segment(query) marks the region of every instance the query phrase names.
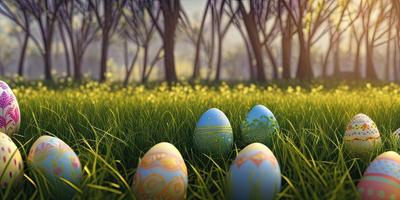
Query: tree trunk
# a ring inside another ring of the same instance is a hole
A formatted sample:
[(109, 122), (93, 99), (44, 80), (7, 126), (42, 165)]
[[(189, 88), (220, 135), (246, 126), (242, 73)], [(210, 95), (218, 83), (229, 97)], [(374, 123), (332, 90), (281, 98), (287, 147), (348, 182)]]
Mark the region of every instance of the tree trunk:
[(177, 77), (175, 67), (174, 51), (175, 35), (176, 23), (173, 21), (174, 19), (163, 18), (166, 20), (164, 29), (165, 28), (163, 40), (164, 48), (164, 52), (165, 58), (164, 56), (165, 68), (165, 77), (168, 83), (176, 82), (177, 81)]
[[(242, 10), (243, 19), (247, 32), (253, 52), (254, 57), (256, 61), (256, 81), (265, 81), (266, 79), (263, 60), (262, 52), (262, 48), (260, 40), (257, 29), (256, 23), (252, 15), (246, 14), (244, 9), (240, 9)], [(274, 64), (273, 62), (270, 63)]]
[(268, 57), (273, 68), (273, 79), (277, 80), (279, 77), (278, 67), (272, 52), (270, 48), (266, 45), (265, 47)]
[(200, 52), (201, 40), (204, 27), (208, 11), (209, 6), (210, 4), (210, 0), (208, 0), (206, 4), (206, 7), (204, 11), (200, 27), (199, 32), (198, 38), (197, 38), (195, 54), (194, 65), (192, 77), (193, 80), (198, 79), (200, 75)]
[(300, 47), (300, 51), (298, 65), (297, 74), (297, 78), (301, 80), (308, 80), (312, 78), (313, 78), (313, 74), (311, 66), (310, 55), (310, 48), (308, 44), (304, 39), (301, 32), (299, 33)]
[(373, 48), (369, 42), (366, 43), (368, 43), (366, 47), (366, 78), (369, 80), (377, 80), (377, 75), (374, 66), (373, 57), (374, 53), (373, 52)]
[[(394, 49), (393, 54), (393, 67), (394, 81), (397, 82), (398, 80), (398, 61), (397, 56), (398, 50), (398, 46), (394, 45), (393, 44), (394, 48), (393, 46)], [(398, 42), (397, 40), (399, 39), (394, 40), (397, 42)]]
[(361, 41), (357, 41), (356, 51), (354, 63), (354, 71), (355, 75), (354, 73), (356, 79), (361, 79), (362, 77), (360, 63), (361, 65), (360, 60), (360, 55), (361, 45)]
[(334, 70), (333, 74), (336, 78), (337, 77), (340, 75), (340, 37), (335, 43), (334, 53), (333, 57), (334, 63)]
[(104, 18), (102, 30), (102, 38), (101, 49), (100, 70), (100, 77), (99, 75), (100, 82), (104, 82), (106, 80), (107, 66), (108, 56), (108, 52), (110, 37), (110, 29), (112, 25), (112, 1), (105, 0), (103, 5), (104, 11)]
[(52, 65), (52, 61), (50, 53), (50, 52), (52, 52), (47, 50), (43, 56), (44, 58), (44, 70), (45, 80), (48, 81), (52, 81), (52, 76), (51, 71)]
[(69, 51), (67, 43), (62, 25), (63, 24), (59, 23), (59, 29), (62, 42), (64, 49), (65, 58), (66, 64), (67, 77), (71, 77), (71, 73), (70, 58)]
[(215, 81), (220, 81), (222, 60), (222, 36), (219, 36), (218, 41), (218, 46), (217, 57), (216, 72)]
[(148, 55), (148, 44), (145, 44), (143, 47), (144, 51), (143, 58), (143, 67), (141, 79), (141, 82), (144, 83), (146, 82), (146, 73), (147, 69)]
[(29, 33), (25, 33), (22, 45), (19, 59), (18, 64), (18, 74), (21, 78), (24, 74), (24, 66), (26, 54), (27, 47), (29, 39)]
[(282, 59), (283, 75), (282, 73), (283, 79), (290, 79), (291, 77), (291, 47), (292, 37), (290, 32), (285, 32), (284, 34), (283, 32), (282, 43)]
[(100, 78), (99, 76), (100, 82), (104, 82), (106, 80), (107, 64), (108, 57), (109, 39), (109, 30), (107, 29), (103, 29), (102, 37), (101, 50), (100, 70)]

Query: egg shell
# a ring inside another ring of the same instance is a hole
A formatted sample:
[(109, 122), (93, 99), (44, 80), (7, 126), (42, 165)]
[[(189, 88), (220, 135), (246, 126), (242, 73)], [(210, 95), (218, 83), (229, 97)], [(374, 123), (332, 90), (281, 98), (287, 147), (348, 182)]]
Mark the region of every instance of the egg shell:
[(394, 132), (393, 133), (394, 137), (400, 139), (400, 128), (398, 129)]
[(133, 181), (133, 188), (137, 199), (185, 199), (186, 197), (188, 182), (187, 168), (179, 151), (170, 143), (163, 142), (154, 146), (144, 155), (139, 164)]
[(18, 103), (16, 98), (13, 92), (6, 82), (0, 81), (0, 108), (1, 112), (0, 117), (0, 132), (6, 133), (7, 135), (11, 135), (15, 133), (19, 130), (21, 118), (20, 117), (20, 111)]
[(363, 177), (358, 184), (357, 188), (361, 196), (361, 199), (366, 200), (385, 199), (389, 200), (396, 199), (400, 199), (400, 156), (397, 152), (389, 151), (380, 155), (374, 160), (370, 164), (364, 173)]
[(365, 154), (375, 149), (379, 145), (381, 144), (381, 140), (379, 131), (376, 125), (367, 115), (363, 114), (358, 114), (352, 118), (346, 129), (344, 139), (344, 143), (349, 149), (352, 152), (360, 155)]
[(65, 197), (69, 197), (74, 194), (75, 190), (63, 181), (60, 179), (63, 178), (76, 185), (79, 185), (81, 181), (82, 177), (82, 169), (80, 161), (78, 157), (72, 149), (65, 143), (61, 140), (55, 137), (45, 135), (40, 137), (35, 141), (30, 150), (28, 157), (28, 164), (35, 170), (42, 174), (48, 179), (52, 186), (54, 191), (54, 195), (58, 198)]
[(226, 155), (231, 150), (233, 143), (233, 133), (232, 128), (228, 119), (223, 112), (216, 108), (210, 109), (201, 116), (196, 126), (196, 129), (194, 135), (194, 147), (198, 152), (203, 153), (210, 155)]
[(14, 184), (18, 182), (21, 178), (23, 174), (23, 161), (20, 152), (15, 144), (8, 135), (5, 134), (0, 132), (0, 185), (1, 188), (6, 188), (11, 184), (15, 185)]
[(246, 119), (243, 123), (241, 127), (242, 127), (242, 137), (243, 141), (247, 144), (258, 142), (265, 144), (268, 146), (272, 146), (272, 135), (279, 133), (279, 126), (277, 121), (273, 113), (266, 107), (262, 105), (255, 105), (247, 115)]
[(269, 148), (260, 143), (253, 143), (244, 148), (237, 156), (230, 168), (228, 175), (228, 191), (231, 199), (243, 200), (244, 199), (273, 199), (279, 192), (281, 188), (281, 173), (278, 161)]

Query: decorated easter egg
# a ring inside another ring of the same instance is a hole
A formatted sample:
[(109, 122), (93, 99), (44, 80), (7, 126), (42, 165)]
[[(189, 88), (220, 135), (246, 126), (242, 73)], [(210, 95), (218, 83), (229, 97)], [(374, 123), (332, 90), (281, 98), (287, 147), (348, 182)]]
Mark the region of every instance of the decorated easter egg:
[(37, 172), (43, 175), (49, 182), (52, 187), (53, 191), (53, 195), (58, 198), (64, 198), (69, 197), (73, 195), (75, 190), (67, 183), (63, 179), (75, 185), (75, 186), (79, 185), (82, 178), (82, 170), (80, 161), (78, 157), (72, 149), (65, 143), (61, 140), (55, 137), (47, 136), (48, 135), (40, 137), (35, 141), (30, 150), (28, 157), (28, 164)]
[(5, 134), (0, 132), (0, 184), (1, 184), (0, 188), (6, 188), (11, 184), (13, 184), (19, 181), (23, 174), (23, 161), (20, 152), (15, 144), (8, 135)]
[(228, 119), (223, 112), (216, 108), (210, 109), (201, 116), (196, 126), (194, 137), (194, 147), (198, 152), (203, 153), (210, 155), (225, 155), (230, 151), (233, 144), (233, 133), (232, 128)]
[(245, 143), (248, 144), (255, 142), (260, 142), (265, 144), (268, 146), (272, 146), (272, 136), (278, 133), (279, 127), (276, 119), (272, 112), (269, 109), (262, 105), (256, 105), (251, 109), (242, 125), (242, 138)]
[(281, 186), (281, 174), (279, 164), (274, 155), (268, 147), (260, 143), (252, 143), (240, 151), (230, 168), (228, 175), (228, 190), (231, 199), (243, 200), (244, 199), (273, 199), (280, 190)]
[(0, 116), (0, 132), (6, 133), (7, 135), (11, 135), (17, 132), (19, 128), (20, 124), (20, 111), (18, 103), (16, 98), (13, 92), (6, 82), (0, 81), (0, 111), (1, 109)]
[(353, 152), (357, 154), (364, 154), (369, 152), (373, 150), (377, 146), (381, 144), (381, 140), (379, 131), (376, 125), (367, 115), (363, 114), (357, 114), (350, 122), (347, 127), (345, 133), (344, 140), (344, 144)]
[(364, 173), (363, 177), (358, 184), (357, 188), (361, 196), (361, 200), (367, 200), (384, 199), (391, 200), (400, 199), (400, 156), (397, 152), (389, 151), (378, 156), (368, 167)]
[(170, 143), (163, 142), (152, 147), (141, 159), (134, 177), (133, 188), (137, 199), (185, 199), (188, 185), (188, 178), (187, 169), (183, 159), (179, 151)]
[(398, 129), (394, 132), (393, 133), (394, 137), (400, 139), (400, 128)]

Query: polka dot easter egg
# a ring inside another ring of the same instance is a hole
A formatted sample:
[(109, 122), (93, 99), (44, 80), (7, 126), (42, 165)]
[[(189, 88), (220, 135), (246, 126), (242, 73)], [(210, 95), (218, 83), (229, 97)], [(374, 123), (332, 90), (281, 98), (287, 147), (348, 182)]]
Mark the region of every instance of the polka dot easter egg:
[(16, 98), (13, 92), (6, 82), (0, 81), (0, 108), (1, 112), (0, 117), (0, 131), (7, 134), (7, 135), (11, 135), (17, 132), (20, 126), (20, 111), (18, 103)]
[(389, 151), (378, 156), (368, 167), (364, 173), (363, 177), (358, 184), (357, 188), (361, 196), (361, 200), (378, 200), (376, 199), (393, 200), (400, 199), (400, 156), (397, 152)]
[(64, 179), (75, 185), (79, 185), (82, 178), (82, 171), (81, 164), (78, 157), (72, 149), (65, 143), (61, 140), (55, 137), (47, 136), (40, 136), (35, 142), (32, 146), (29, 153), (28, 158), (28, 163), (32, 168), (46, 177), (51, 184), (53, 191), (53, 195), (57, 198), (69, 198), (73, 195), (75, 190), (61, 179)]
[(210, 109), (201, 116), (196, 126), (196, 129), (194, 135), (194, 146), (196, 150), (200, 153), (211, 155), (226, 155), (230, 151), (233, 144), (233, 133), (232, 128), (229, 121), (223, 112), (216, 108)]
[(10, 137), (3, 133), (0, 133), (0, 180), (1, 188), (7, 188), (9, 185), (14, 184), (20, 180), (23, 174), (23, 161), (20, 152), (15, 144), (11, 139)]
[(272, 146), (272, 136), (278, 133), (279, 127), (276, 119), (273, 113), (269, 109), (262, 105), (256, 105), (251, 109), (242, 125), (242, 138), (245, 143), (248, 144), (255, 142), (260, 142), (265, 144), (268, 146)]
[(277, 160), (269, 148), (260, 143), (253, 143), (244, 148), (237, 156), (230, 168), (228, 175), (228, 184), (229, 198), (234, 200), (253, 199), (273, 199), (280, 190), (281, 186), (281, 173), (278, 161)]
[(394, 132), (393, 131), (393, 136), (398, 139), (400, 139), (400, 128), (398, 129)]
[(379, 131), (376, 125), (367, 115), (363, 114), (357, 114), (350, 122), (347, 127), (345, 133), (344, 139), (344, 143), (351, 152), (356, 154), (361, 155), (365, 154), (371, 151), (376, 147), (381, 144), (381, 140)]
[(144, 155), (139, 164), (133, 182), (133, 189), (137, 199), (144, 199), (142, 200), (151, 199), (186, 199), (187, 188), (188, 184), (188, 178), (187, 169), (183, 159), (179, 151), (170, 143), (163, 142), (154, 146)]

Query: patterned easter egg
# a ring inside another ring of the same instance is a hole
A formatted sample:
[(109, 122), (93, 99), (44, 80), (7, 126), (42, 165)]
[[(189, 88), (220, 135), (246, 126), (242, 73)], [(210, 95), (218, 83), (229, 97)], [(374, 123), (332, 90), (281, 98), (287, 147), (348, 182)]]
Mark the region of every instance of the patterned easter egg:
[(377, 146), (381, 144), (381, 140), (379, 131), (376, 125), (367, 115), (363, 114), (357, 114), (350, 122), (347, 127), (345, 133), (344, 140), (344, 144), (353, 152), (357, 154), (362, 154), (367, 153), (374, 149)]
[(281, 186), (281, 173), (278, 161), (277, 160), (269, 148), (260, 143), (252, 143), (240, 151), (230, 168), (228, 175), (228, 190), (231, 199), (243, 200), (246, 199), (273, 199), (280, 190)]
[(1, 112), (0, 117), (0, 132), (6, 133), (7, 135), (11, 135), (17, 132), (19, 128), (20, 124), (20, 111), (18, 103), (16, 98), (10, 87), (5, 82), (1, 81), (0, 82), (0, 108)]
[(72, 149), (65, 143), (61, 140), (55, 137), (45, 135), (38, 138), (32, 146), (29, 153), (28, 158), (28, 164), (37, 172), (44, 175), (51, 184), (52, 188), (54, 191), (53, 195), (58, 198), (62, 198), (69, 197), (73, 195), (75, 190), (66, 183), (61, 179), (64, 179), (75, 185), (79, 185), (82, 178), (82, 169), (80, 161), (78, 157)]
[(20, 152), (15, 144), (8, 135), (5, 134), (0, 132), (0, 180), (1, 188), (7, 188), (8, 185), (15, 183), (19, 181), (23, 174), (23, 161)]
[(396, 130), (393, 134), (395, 137), (396, 138), (400, 139), (400, 128)]
[(245, 143), (248, 144), (255, 142), (260, 142), (265, 144), (268, 146), (272, 146), (272, 136), (278, 133), (279, 127), (276, 119), (272, 112), (269, 109), (262, 105), (256, 105), (251, 109), (242, 125), (242, 138)]
[(185, 199), (188, 185), (188, 178), (187, 169), (183, 159), (179, 151), (170, 143), (163, 142), (152, 147), (144, 156), (140, 161), (136, 173), (134, 177), (133, 186), (137, 199)]
[(378, 156), (368, 167), (364, 173), (363, 177), (358, 184), (357, 188), (361, 196), (361, 200), (377, 200), (375, 199), (393, 200), (400, 199), (400, 156), (397, 152), (389, 151)]
[(223, 112), (216, 108), (210, 109), (201, 116), (196, 126), (196, 129), (194, 135), (194, 147), (198, 152), (203, 153), (210, 155), (226, 155), (230, 151), (233, 144), (233, 133), (232, 128), (228, 119)]

